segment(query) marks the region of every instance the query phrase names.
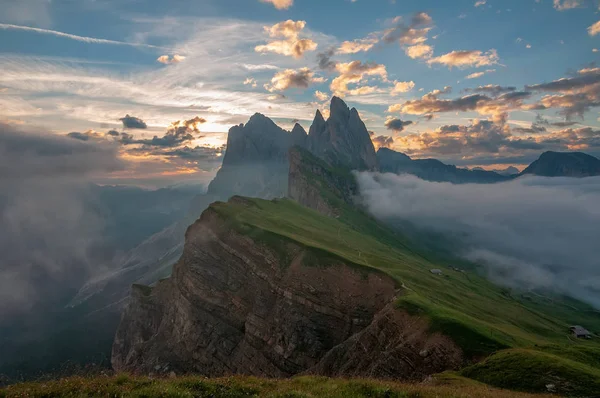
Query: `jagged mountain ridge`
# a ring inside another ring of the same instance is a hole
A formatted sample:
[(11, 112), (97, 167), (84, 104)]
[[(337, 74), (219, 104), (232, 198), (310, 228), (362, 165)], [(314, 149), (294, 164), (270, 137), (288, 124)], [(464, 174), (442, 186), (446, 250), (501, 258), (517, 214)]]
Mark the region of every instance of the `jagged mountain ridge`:
[(367, 129), (360, 117), (356, 108), (349, 109), (345, 102), (339, 98), (334, 96), (331, 101), (329, 119), (325, 121), (320, 111), (317, 111), (309, 132), (308, 141), (308, 149), (317, 156), (333, 164), (343, 165), (352, 169), (361, 170), (378, 170), (378, 162), (374, 147)]
[[(110, 292), (111, 302), (119, 301), (126, 297), (130, 285), (134, 283), (151, 283), (167, 275), (174, 261), (167, 265), (164, 260), (178, 258), (182, 252), (184, 231), (213, 201), (225, 201), (232, 196), (237, 195), (267, 199), (282, 197), (288, 193), (289, 149), (294, 145), (306, 148), (321, 148), (317, 153), (327, 154), (327, 159), (354, 169), (365, 169), (365, 163), (376, 168), (375, 151), (366, 128), (358, 116), (356, 109), (350, 110), (342, 99), (335, 97), (331, 100), (330, 117), (326, 122), (318, 110), (309, 135), (297, 122), (290, 133), (276, 125), (271, 119), (259, 113), (254, 114), (247, 123), (234, 126), (229, 131), (226, 151), (223, 160), (223, 165), (209, 185), (208, 192), (195, 198), (192, 203), (186, 217), (153, 236), (125, 255), (115, 274), (86, 285), (73, 301), (74, 306), (102, 291), (108, 285), (117, 287), (121, 292)], [(343, 151), (353, 146), (354, 157), (346, 158)], [(327, 145), (324, 136), (335, 138), (335, 144)], [(356, 139), (360, 140), (360, 146), (351, 142)], [(160, 246), (149, 251), (149, 246)]]

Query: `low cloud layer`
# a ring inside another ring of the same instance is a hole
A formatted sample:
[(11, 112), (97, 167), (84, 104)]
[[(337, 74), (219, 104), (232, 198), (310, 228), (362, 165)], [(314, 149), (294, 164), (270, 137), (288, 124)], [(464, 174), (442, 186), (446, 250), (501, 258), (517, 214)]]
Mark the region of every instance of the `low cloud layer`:
[(116, 145), (55, 136), (51, 134), (19, 131), (9, 126), (0, 124), (0, 320), (8, 320), (10, 315), (25, 312), (44, 301), (49, 302), (59, 299), (63, 289), (75, 286), (87, 277), (93, 269), (91, 254), (103, 225), (102, 218), (89, 199), (89, 181), (91, 177), (120, 169), (122, 165), (117, 156)]
[(597, 244), (600, 233), (600, 177), (580, 179), (528, 177), (493, 185), (458, 185), (423, 181), (413, 176), (370, 173), (357, 174), (363, 200), (371, 213), (379, 219), (389, 222), (404, 220), (409, 221), (420, 227), (443, 233), (451, 237), (462, 237), (464, 245), (456, 254), (484, 266), (489, 278), (498, 283), (512, 287), (549, 289), (558, 293), (566, 293), (600, 308), (600, 258), (597, 252)]

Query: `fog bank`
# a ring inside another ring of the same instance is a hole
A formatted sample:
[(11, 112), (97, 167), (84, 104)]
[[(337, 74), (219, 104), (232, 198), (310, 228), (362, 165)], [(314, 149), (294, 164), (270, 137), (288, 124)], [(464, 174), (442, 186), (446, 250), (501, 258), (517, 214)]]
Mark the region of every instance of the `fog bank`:
[(374, 216), (388, 222), (407, 220), (418, 226), (461, 238), (465, 245), (457, 249), (457, 255), (484, 265), (490, 279), (505, 285), (522, 288), (546, 288), (578, 298), (600, 308), (600, 254), (598, 250), (600, 242), (600, 177), (579, 179), (561, 178), (524, 177), (505, 183), (480, 185), (476, 184), (457, 185), (424, 181), (413, 176), (362, 172), (356, 174), (363, 201)]
[(117, 169), (121, 166), (115, 146), (84, 142), (47, 133), (22, 131), (0, 123), (0, 320), (7, 320), (10, 315), (25, 313), (38, 304), (44, 306), (60, 299), (64, 288), (74, 287), (95, 270), (90, 251), (99, 238), (103, 220), (88, 195), (90, 177)]

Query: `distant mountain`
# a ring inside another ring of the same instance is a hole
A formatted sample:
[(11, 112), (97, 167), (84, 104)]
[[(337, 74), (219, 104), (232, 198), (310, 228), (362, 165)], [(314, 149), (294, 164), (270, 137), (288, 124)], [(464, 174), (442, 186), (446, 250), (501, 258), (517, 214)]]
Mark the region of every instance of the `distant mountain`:
[(513, 166), (511, 166), (504, 169), (496, 169), (486, 170), (480, 167), (476, 167), (471, 170), (476, 171), (489, 171), (494, 172), (501, 175), (509, 176), (516, 175), (520, 173), (519, 169)]
[(380, 148), (377, 153), (377, 157), (379, 161), (380, 171), (385, 172), (399, 174), (409, 174), (414, 175), (424, 180), (436, 182), (449, 182), (457, 184), (470, 183), (494, 183), (508, 180), (510, 178), (494, 172), (482, 170), (471, 170), (458, 168), (452, 165), (447, 165), (436, 159), (412, 159), (408, 156), (402, 153), (386, 148)]
[(596, 176), (600, 175), (600, 159), (587, 154), (579, 152), (553, 152), (549, 151), (544, 153), (520, 174), (523, 175), (533, 175), (549, 177), (581, 177)]
[(343, 165), (352, 169), (363, 170), (375, 170), (378, 166), (378, 162), (374, 147), (367, 129), (355, 108), (349, 109), (345, 102), (339, 98), (334, 96), (331, 101), (329, 118), (326, 122), (318, 109), (309, 132), (308, 141), (308, 149), (315, 155), (334, 164)]

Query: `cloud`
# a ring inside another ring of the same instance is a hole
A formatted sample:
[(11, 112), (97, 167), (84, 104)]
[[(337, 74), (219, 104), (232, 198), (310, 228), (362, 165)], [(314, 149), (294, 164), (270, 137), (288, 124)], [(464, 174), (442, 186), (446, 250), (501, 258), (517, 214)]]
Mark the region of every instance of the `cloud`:
[(94, 261), (93, 252), (94, 245), (101, 243), (98, 237), (104, 222), (98, 210), (88, 198), (88, 190), (91, 179), (122, 169), (123, 163), (118, 159), (117, 148), (114, 144), (81, 141), (43, 131), (23, 131), (0, 123), (0, 320), (9, 322), (12, 315), (25, 314), (31, 315), (31, 309), (37, 305), (45, 305), (64, 298), (65, 289), (77, 288), (98, 266), (99, 260)]
[(168, 56), (170, 55), (163, 55), (157, 58), (157, 62), (164, 64), (175, 64), (183, 61), (187, 57), (180, 55), (176, 54), (171, 57)]
[(136, 139), (130, 134), (122, 133), (120, 137), (119, 142), (125, 145), (140, 144), (151, 147), (178, 147), (195, 139), (194, 134), (200, 134), (199, 126), (207, 121), (204, 118), (196, 117), (191, 119), (182, 121), (176, 121), (171, 124), (163, 137), (154, 136), (152, 139)]
[(410, 91), (415, 88), (415, 83), (412, 81), (405, 81), (401, 82), (394, 82), (394, 86), (389, 94), (393, 95), (397, 95), (403, 93), (405, 93)]
[(371, 140), (373, 143), (376, 150), (383, 147), (385, 148), (389, 148), (393, 145), (394, 141), (393, 137), (382, 135), (376, 136), (371, 131)]
[(406, 55), (413, 59), (430, 59), (433, 55), (433, 47), (425, 44), (418, 44), (412, 46), (406, 47), (405, 51)]
[(363, 201), (374, 216), (395, 226), (400, 221), (409, 221), (420, 228), (460, 238), (460, 242), (453, 244), (456, 255), (480, 264), (491, 280), (502, 285), (524, 289), (543, 289), (573, 296), (600, 308), (600, 271), (596, 249), (600, 218), (597, 205), (600, 201), (600, 177), (582, 179), (527, 177), (500, 184), (473, 184), (461, 185), (427, 182), (412, 176), (399, 176), (391, 174), (357, 173), (357, 179)]
[(399, 119), (389, 117), (385, 122), (385, 125), (388, 130), (392, 130), (396, 132), (402, 132), (406, 126), (413, 124), (413, 122), (411, 121), (403, 121)]
[(553, 0), (553, 7), (559, 11), (563, 11), (571, 9), (578, 8), (582, 6), (582, 0)]
[(464, 50), (451, 52), (428, 60), (427, 62), (429, 65), (440, 64), (450, 67), (448, 68), (456, 67), (460, 68), (488, 66), (498, 63), (499, 59), (496, 49), (492, 49), (487, 52), (477, 51), (474, 50), (470, 51)]
[(260, 2), (273, 4), (276, 9), (281, 10), (282, 10), (290, 8), (293, 4), (294, 0), (259, 0), (262, 1)]
[[(272, 71), (298, 67), (296, 59), (268, 54), (263, 56), (254, 51), (255, 45), (264, 39), (263, 23), (227, 18), (168, 17), (136, 21), (138, 29), (149, 34), (136, 39), (175, 43), (169, 53), (185, 54), (186, 60), (172, 67), (158, 68), (138, 68), (128, 73), (121, 73), (99, 61), (98, 65), (85, 61), (51, 57), (10, 54), (0, 55), (0, 86), (8, 89), (0, 97), (0, 112), (3, 118), (25, 120), (29, 123), (43, 125), (52, 117), (52, 128), (62, 132), (83, 131), (89, 127), (111, 122), (122, 117), (123, 110), (146, 121), (151, 129), (160, 126), (168, 126), (171, 121), (180, 118), (188, 119), (197, 115), (210, 119), (209, 131), (226, 132), (232, 124), (240, 124), (257, 111), (275, 118), (293, 118), (313, 112), (313, 106), (305, 100), (291, 98), (275, 103), (269, 100), (270, 93), (237, 89), (242, 81), (250, 75), (248, 71)], [(337, 42), (335, 38), (316, 32), (309, 32), (312, 37), (327, 48)], [(164, 38), (163, 29), (173, 33), (173, 37)]]
[(362, 94), (369, 92), (373, 92), (375, 89), (369, 86), (367, 88), (363, 87), (358, 87), (352, 90), (349, 87), (350, 84), (359, 84), (364, 81), (365, 77), (372, 76), (377, 76), (387, 82), (387, 71), (385, 65), (370, 62), (364, 63), (360, 61), (354, 61), (347, 63), (339, 63), (335, 66), (339, 74), (331, 83), (330, 88), (334, 95), (343, 96), (353, 91), (353, 95)]
[(588, 32), (590, 36), (595, 36), (599, 34), (600, 34), (600, 21), (598, 21), (590, 26), (589, 28), (588, 26)]
[(578, 71), (576, 75), (566, 78), (562, 78), (548, 83), (544, 83), (526, 86), (526, 89), (536, 92), (557, 92), (560, 94), (552, 94), (544, 96), (535, 106), (539, 109), (556, 108), (560, 109), (559, 113), (569, 119), (575, 116), (583, 117), (585, 113), (592, 108), (600, 106), (600, 68), (586, 68)]
[(252, 78), (246, 78), (243, 83), (245, 85), (249, 85), (254, 88), (258, 87), (257, 86), (257, 82), (256, 79)]
[(440, 99), (436, 96), (428, 94), (419, 99), (406, 101), (403, 105), (393, 105), (387, 110), (390, 112), (398, 112), (416, 115), (420, 115), (432, 113), (449, 112), (463, 111), (463, 112), (476, 110), (480, 106), (491, 101), (491, 98), (480, 94), (474, 94), (450, 100), (444, 99)]
[(485, 75), (485, 72), (476, 72), (464, 77), (467, 79), (474, 79), (482, 77)]
[(263, 27), (271, 38), (284, 38), (281, 40), (274, 40), (264, 45), (259, 45), (255, 47), (255, 52), (265, 53), (269, 52), (299, 58), (303, 56), (305, 52), (317, 50), (318, 44), (311, 39), (300, 39), (299, 36), (306, 25), (306, 21), (298, 21), (288, 20), (276, 24), (270, 27), (267, 26)]
[(379, 39), (373, 35), (363, 39), (359, 39), (352, 41), (346, 41), (342, 42), (337, 52), (341, 54), (353, 54), (361, 52), (365, 52), (370, 50), (378, 43)]
[(331, 59), (335, 54), (335, 49), (333, 47), (325, 51), (317, 54), (317, 61), (319, 69), (324, 70), (331, 71), (335, 70), (336, 66), (338, 62)]
[(424, 43), (428, 40), (428, 34), (432, 28), (433, 20), (426, 12), (421, 12), (413, 15), (409, 24), (404, 23), (402, 17), (397, 17), (393, 20), (394, 26), (385, 31), (382, 40), (385, 43), (392, 43), (397, 42), (402, 46), (409, 57), (415, 59), (430, 58), (433, 54), (433, 47)]
[(325, 101), (329, 100), (330, 96), (329, 94), (316, 90), (314, 94), (315, 98), (319, 101)]
[(287, 69), (275, 74), (270, 83), (265, 85), (265, 89), (271, 92), (281, 91), (285, 91), (292, 88), (298, 88), (302, 89), (307, 88), (314, 83), (320, 83), (325, 81), (325, 79), (321, 77), (316, 77), (314, 73), (311, 69), (306, 67), (295, 70), (293, 69)]
[(465, 77), (467, 79), (474, 79), (482, 77), (486, 74), (491, 73), (493, 73), (497, 70), (493, 69), (490, 69), (485, 71), (472, 73)]
[(487, 3), (487, 0), (479, 0), (475, 2), (474, 7), (478, 7), (483, 6)]
[(489, 84), (490, 85), (475, 87), (477, 88), (468, 88), (464, 90), (467, 92), (474, 92), (490, 94), (490, 95), (495, 96), (506, 93), (516, 91), (516, 87), (495, 85)]
[(16, 25), (0, 23), (0, 29), (7, 30), (16, 30), (25, 31), (65, 38), (81, 42), (93, 44), (104, 44), (124, 46), (143, 47), (147, 48), (160, 49), (163, 47), (145, 44), (143, 43), (127, 42), (103, 39), (75, 35), (53, 30), (44, 29), (25, 26)]
[(537, 109), (528, 104), (524, 104), (524, 100), (528, 99), (532, 96), (532, 92), (528, 91), (513, 91), (503, 92), (501, 87), (497, 86), (485, 86), (474, 89), (468, 89), (465, 91), (475, 91), (476, 93), (453, 99), (442, 99), (438, 96), (449, 92), (451, 88), (447, 86), (443, 91), (435, 90), (430, 93), (426, 94), (420, 99), (410, 100), (400, 104), (391, 105), (387, 111), (391, 113), (396, 112), (415, 115), (430, 115), (438, 113), (475, 111), (481, 115), (492, 117), (494, 121), (501, 124), (505, 123), (511, 110), (524, 109)]
[(126, 116), (120, 119), (119, 119), (122, 123), (124, 128), (137, 129), (147, 129), (147, 124), (141, 119), (127, 114)]
[(89, 131), (84, 132), (86, 133), (75, 132), (71, 132), (67, 134), (68, 137), (79, 140), (83, 141), (87, 141), (91, 138), (94, 138), (102, 136), (92, 130)]

